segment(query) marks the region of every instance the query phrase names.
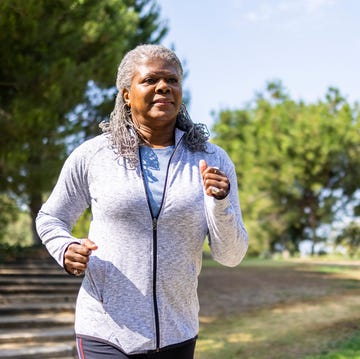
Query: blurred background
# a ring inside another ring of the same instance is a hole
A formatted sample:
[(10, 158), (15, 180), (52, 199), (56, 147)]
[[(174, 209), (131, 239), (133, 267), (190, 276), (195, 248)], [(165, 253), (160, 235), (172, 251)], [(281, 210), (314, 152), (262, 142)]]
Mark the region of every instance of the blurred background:
[[(246, 260), (236, 269), (221, 268), (211, 260), (208, 246), (204, 247), (204, 265), (199, 284), (200, 303), (200, 332), (196, 352), (196, 359), (222, 359), (243, 358), (266, 359), (360, 359), (360, 106), (360, 2), (356, 0), (181, 0), (0, 0), (0, 334), (0, 357), (5, 358), (35, 358), (74, 357), (72, 318), (79, 281), (72, 281), (48, 260), (34, 228), (34, 219), (55, 184), (64, 160), (72, 150), (86, 139), (100, 134), (99, 123), (108, 120), (114, 105), (117, 66), (126, 52), (141, 43), (160, 43), (175, 50), (185, 67), (184, 98), (193, 121), (207, 124), (211, 141), (220, 145), (228, 152), (236, 167), (240, 200), (245, 224), (249, 232), (250, 246)], [(91, 214), (87, 211), (73, 229), (74, 236), (86, 237)], [(59, 346), (66, 339), (67, 347)], [(23, 348), (13, 347), (22, 342)]]
[[(0, 5), (0, 118), (2, 131), (0, 142), (0, 242), (4, 249), (2, 257), (6, 256), (6, 249), (40, 244), (33, 226), (34, 218), (55, 182), (64, 159), (82, 141), (99, 133), (98, 123), (108, 118), (114, 104), (116, 68), (124, 53), (138, 44), (148, 42), (161, 43), (176, 50), (185, 67), (184, 96), (193, 121), (207, 124), (213, 141), (223, 146), (231, 156), (237, 168), (240, 200), (251, 240), (249, 255), (255, 256), (333, 254), (350, 257), (359, 256), (360, 228), (358, 223), (359, 195), (359, 106), (360, 2), (353, 0), (327, 0), (265, 1), (227, 0), (220, 5), (215, 1), (150, 1), (92, 0), (22, 1), (2, 0)], [(89, 214), (85, 213), (74, 230), (76, 235), (86, 236)]]

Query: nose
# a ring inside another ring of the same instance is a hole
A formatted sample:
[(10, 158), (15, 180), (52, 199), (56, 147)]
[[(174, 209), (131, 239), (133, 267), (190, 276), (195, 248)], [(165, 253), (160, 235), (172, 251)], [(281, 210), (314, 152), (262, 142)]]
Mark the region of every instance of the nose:
[(170, 91), (170, 87), (167, 82), (163, 79), (160, 79), (158, 83), (156, 89), (156, 93), (161, 93), (161, 94), (165, 93), (169, 93)]

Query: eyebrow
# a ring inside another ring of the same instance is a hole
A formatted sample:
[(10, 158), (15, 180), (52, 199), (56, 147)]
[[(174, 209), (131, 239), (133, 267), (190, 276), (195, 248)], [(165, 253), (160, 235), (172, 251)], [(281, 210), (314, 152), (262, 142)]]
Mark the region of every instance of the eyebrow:
[(179, 73), (178, 72), (174, 72), (168, 71), (164, 70), (166, 71), (151, 71), (141, 74), (141, 76), (152, 76), (150, 75), (157, 76), (161, 75), (170, 76), (175, 76), (180, 78), (181, 77)]

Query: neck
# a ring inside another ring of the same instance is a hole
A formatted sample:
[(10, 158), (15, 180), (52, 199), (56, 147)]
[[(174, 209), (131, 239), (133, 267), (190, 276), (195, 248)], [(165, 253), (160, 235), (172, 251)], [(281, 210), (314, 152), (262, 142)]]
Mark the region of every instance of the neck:
[(173, 145), (175, 141), (175, 134), (174, 127), (164, 128), (160, 129), (157, 131), (141, 125), (140, 127), (136, 129), (138, 133), (147, 145), (151, 147), (158, 148), (167, 147)]

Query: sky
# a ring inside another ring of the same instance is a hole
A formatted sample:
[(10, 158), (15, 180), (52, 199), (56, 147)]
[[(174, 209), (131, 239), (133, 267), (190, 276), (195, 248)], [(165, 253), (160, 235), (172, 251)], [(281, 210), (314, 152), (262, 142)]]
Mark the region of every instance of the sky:
[(257, 92), (264, 92), (267, 82), (275, 80), (280, 80), (291, 98), (311, 103), (324, 99), (328, 88), (332, 86), (338, 88), (343, 96), (352, 104), (356, 101), (360, 101), (360, 0), (182, 0), (157, 0), (161, 18), (167, 21), (168, 33), (162, 42), (165, 46), (174, 48), (188, 74), (184, 82), (184, 89), (190, 92), (191, 100), (188, 109), (193, 121), (197, 123), (205, 123), (211, 129), (220, 110), (245, 108), (254, 98)]

